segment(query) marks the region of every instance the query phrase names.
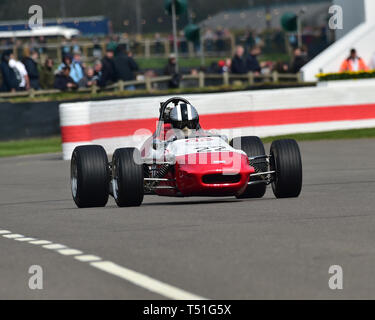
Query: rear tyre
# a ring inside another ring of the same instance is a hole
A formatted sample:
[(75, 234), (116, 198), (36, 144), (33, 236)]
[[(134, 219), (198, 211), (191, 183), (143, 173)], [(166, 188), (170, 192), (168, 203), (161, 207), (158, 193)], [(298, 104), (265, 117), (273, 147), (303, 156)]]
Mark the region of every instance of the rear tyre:
[(94, 145), (76, 147), (73, 152), (71, 162), (71, 186), (72, 194), (75, 204), (80, 208), (99, 207), (103, 207), (107, 204), (109, 195), (109, 189), (110, 173), (109, 171), (107, 154), (102, 146)]
[(272, 183), (272, 187), (274, 194), (277, 198), (290, 198), (297, 197), (300, 195), (302, 187), (302, 164), (299, 146), (295, 140), (287, 139), (283, 140), (274, 141), (271, 146), (270, 157), (270, 169), (276, 172), (274, 176), (274, 180)]
[[(234, 148), (243, 150), (247, 155), (249, 157), (262, 156), (266, 154), (265, 149), (263, 143), (259, 137), (251, 136), (245, 137), (238, 137), (233, 139), (230, 144)], [(265, 195), (266, 189), (266, 184), (260, 183), (261, 184), (249, 185), (245, 191), (242, 195), (236, 196), (238, 199), (255, 198), (261, 198)], [(265, 159), (253, 161), (250, 165), (254, 167), (257, 172), (263, 172), (267, 171), (268, 165)], [(250, 181), (259, 181), (263, 179), (261, 177), (256, 177)]]
[(117, 149), (113, 155), (112, 166), (112, 176), (113, 178), (112, 182), (113, 196), (116, 202), (119, 207), (126, 207), (139, 206), (142, 204), (144, 196), (144, 170), (140, 160), (141, 160), (141, 156), (139, 150), (134, 148), (125, 148), (121, 149)]

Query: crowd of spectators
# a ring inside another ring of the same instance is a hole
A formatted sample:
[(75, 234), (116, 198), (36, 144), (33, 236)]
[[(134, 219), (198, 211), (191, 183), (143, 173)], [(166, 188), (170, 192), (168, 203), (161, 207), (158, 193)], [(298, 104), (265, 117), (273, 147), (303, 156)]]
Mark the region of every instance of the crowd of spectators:
[[(88, 88), (95, 86), (103, 87), (121, 80), (126, 81), (135, 80), (135, 74), (139, 69), (137, 64), (133, 58), (131, 52), (127, 51), (125, 46), (121, 45), (116, 45), (112, 43), (108, 44), (104, 57), (96, 60), (92, 66), (86, 65), (82, 60), (82, 55), (78, 42), (71, 46), (67, 47), (62, 46), (62, 60), (59, 64), (45, 55), (44, 62), (40, 65), (40, 52), (32, 49), (29, 54), (27, 51), (22, 58), (17, 60), (12, 50), (6, 50), (2, 53), (0, 66), (2, 82), (0, 91), (7, 92), (23, 91), (32, 89), (36, 90), (45, 89), (58, 89), (64, 91), (69, 89)], [(127, 91), (135, 88), (133, 87), (126, 87)]]
[[(17, 60), (12, 50), (5, 50), (1, 57), (1, 74), (2, 78), (0, 90), (8, 92), (45, 89), (58, 89), (64, 91), (69, 89), (88, 88), (95, 86), (105, 87), (120, 80), (130, 81), (147, 76), (165, 75), (172, 76), (167, 87), (172, 88), (179, 88), (183, 74), (198, 74), (198, 69), (194, 68), (187, 70), (177, 70), (176, 58), (174, 54), (170, 55), (163, 70), (140, 70), (131, 52), (128, 36), (124, 34), (122, 38), (109, 38), (103, 55), (102, 46), (98, 39), (93, 39), (93, 46), (89, 65), (82, 59), (82, 50), (78, 41), (74, 38), (70, 41), (63, 41), (61, 47), (62, 61), (57, 61), (47, 56), (46, 44), (45, 39), (33, 40), (22, 54), (21, 58)], [(235, 49), (234, 57), (220, 60), (201, 70), (208, 73), (222, 73), (227, 72), (235, 74), (244, 74), (251, 72), (258, 74), (265, 74), (274, 71), (281, 73), (298, 73), (307, 60), (306, 49), (295, 48), (294, 57), (292, 64), (281, 62), (259, 62), (259, 56), (262, 52), (263, 45), (259, 36), (249, 33), (245, 37), (246, 41), (244, 46), (238, 45)], [(211, 46), (216, 46), (227, 35), (225, 30), (214, 31), (207, 29), (204, 36), (206, 49)], [(135, 86), (127, 86), (126, 90), (134, 90)], [(155, 34), (155, 40), (160, 39), (160, 34)]]
[(297, 48), (294, 50), (293, 59), (291, 63), (280, 61), (281, 62), (267, 61), (259, 62), (259, 56), (262, 52), (261, 47), (251, 47), (247, 49), (242, 46), (237, 46), (233, 58), (229, 59), (221, 60), (217, 63), (212, 64), (209, 71), (212, 73), (219, 73), (228, 72), (234, 74), (245, 74), (252, 72), (256, 75), (269, 74), (276, 70), (279, 73), (298, 73), (301, 69), (308, 61), (305, 49)]

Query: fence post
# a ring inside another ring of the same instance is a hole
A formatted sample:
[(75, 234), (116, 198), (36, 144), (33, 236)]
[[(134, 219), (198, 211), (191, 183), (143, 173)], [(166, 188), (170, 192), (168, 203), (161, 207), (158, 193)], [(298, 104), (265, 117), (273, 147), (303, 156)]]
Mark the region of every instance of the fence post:
[(18, 47), (16, 43), (13, 45), (13, 52), (15, 59), (18, 59)]
[(150, 77), (148, 76), (145, 77), (146, 90), (147, 92), (151, 92), (152, 90), (152, 82)]
[(94, 84), (91, 88), (91, 92), (92, 94), (96, 94), (98, 89), (99, 88), (95, 85)]
[(235, 37), (232, 33), (228, 36), (230, 37), (230, 42), (232, 56), (235, 53), (236, 43)]
[(223, 85), (228, 86), (229, 84), (229, 73), (227, 72), (223, 72)]
[(169, 57), (170, 53), (169, 39), (168, 41), (168, 39), (164, 39), (165, 55), (167, 57)]
[(29, 97), (31, 98), (35, 98), (35, 92), (33, 88), (30, 88), (29, 93)]
[(150, 39), (146, 38), (144, 43), (145, 45), (145, 56), (146, 58), (150, 58), (151, 52), (151, 44)]
[(272, 78), (274, 83), (277, 83), (279, 80), (279, 75), (277, 71), (274, 71), (272, 74)]
[(199, 88), (204, 88), (205, 84), (205, 76), (204, 72), (200, 71), (199, 74)]
[(119, 80), (118, 83), (118, 87), (119, 91), (124, 91), (124, 81), (123, 80)]
[(254, 85), (254, 73), (252, 72), (248, 72), (248, 81), (250, 86)]
[(297, 75), (297, 81), (298, 83), (302, 83), (303, 81), (303, 73), (301, 72), (300, 71)]
[(193, 43), (189, 41), (188, 44), (188, 48), (189, 58), (191, 58), (195, 56), (194, 48), (194, 44)]
[(56, 56), (59, 63), (62, 61), (62, 48), (61, 43), (60, 45), (56, 45), (55, 47), (56, 51)]
[(88, 44), (84, 44), (82, 47), (82, 52), (83, 50), (82, 54), (83, 52), (83, 57), (87, 58), (89, 57), (89, 53), (88, 52), (89, 46)]

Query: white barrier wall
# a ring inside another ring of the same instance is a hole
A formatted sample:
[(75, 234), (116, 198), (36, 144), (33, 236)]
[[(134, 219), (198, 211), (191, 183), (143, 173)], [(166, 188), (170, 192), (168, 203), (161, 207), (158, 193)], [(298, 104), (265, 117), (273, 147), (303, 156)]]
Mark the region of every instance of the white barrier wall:
[[(200, 115), (201, 124), (204, 129), (216, 129), (230, 136), (246, 135), (269, 136), (294, 133), (327, 131), (331, 130), (375, 127), (375, 91), (372, 86), (364, 86), (354, 87), (326, 87), (234, 92), (227, 93), (201, 94), (184, 96), (196, 107)], [(161, 100), (166, 101), (169, 97), (155, 97), (122, 99), (93, 102), (87, 102), (69, 103), (60, 105), (60, 116), (63, 147), (63, 159), (70, 159), (73, 150), (77, 145), (88, 144), (102, 144), (109, 154), (113, 153), (116, 148), (128, 146), (140, 146), (143, 142), (155, 129)]]

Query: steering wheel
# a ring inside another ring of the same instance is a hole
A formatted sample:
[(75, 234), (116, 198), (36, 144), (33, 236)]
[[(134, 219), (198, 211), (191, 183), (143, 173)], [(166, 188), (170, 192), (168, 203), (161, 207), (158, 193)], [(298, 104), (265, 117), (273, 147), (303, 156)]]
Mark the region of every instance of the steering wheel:
[(183, 98), (179, 97), (173, 97), (164, 102), (161, 102), (160, 105), (161, 105), (160, 109), (160, 113), (159, 120), (156, 131), (153, 136), (157, 138), (160, 134), (162, 129), (162, 124), (164, 120), (164, 114), (166, 109), (168, 105), (172, 103), (176, 106), (177, 106), (179, 102), (183, 102), (187, 104), (189, 104), (191, 103), (187, 100)]

